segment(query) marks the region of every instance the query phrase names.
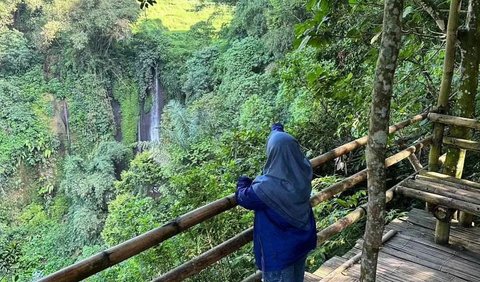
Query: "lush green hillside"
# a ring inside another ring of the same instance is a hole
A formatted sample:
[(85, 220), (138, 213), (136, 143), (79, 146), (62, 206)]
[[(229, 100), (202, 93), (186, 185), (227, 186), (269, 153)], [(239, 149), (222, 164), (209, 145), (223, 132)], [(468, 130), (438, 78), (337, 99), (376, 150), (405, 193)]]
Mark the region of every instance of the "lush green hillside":
[[(284, 122), (287, 131), (297, 137), (308, 156), (313, 157), (345, 141), (365, 135), (382, 17), (382, 1), (344, 1), (256, 0), (216, 1), (160, 0), (146, 11), (140, 10), (137, 1), (77, 0), (8, 0), (0, 5), (0, 281), (31, 281), (158, 226), (188, 211), (233, 192), (237, 177), (243, 174), (254, 176), (260, 172), (265, 158), (265, 141), (272, 122)], [(404, 46), (401, 52), (392, 108), (392, 122), (422, 111), (434, 103), (441, 75), (443, 36), (428, 31), (437, 29), (434, 21), (411, 1), (406, 1)], [(87, 281), (147, 281), (231, 237), (252, 224), (252, 214), (241, 209), (235, 209), (93, 277)], [(239, 281), (254, 271), (253, 258), (250, 245), (196, 277), (193, 281)], [(320, 229), (365, 201), (365, 193), (359, 190), (320, 205), (315, 211)], [(346, 249), (361, 233), (361, 227), (355, 226), (317, 249), (308, 261), (308, 268), (317, 267), (327, 258)], [(149, 120), (157, 91), (165, 101), (160, 125), (160, 140), (138, 142), (144, 120)], [(328, 166), (317, 171), (314, 190), (319, 190), (347, 174)], [(350, 174), (365, 165), (360, 151), (344, 159)], [(401, 140), (412, 140), (422, 135), (428, 128), (403, 131)], [(435, 1), (443, 10), (446, 1)], [(400, 165), (394, 175), (400, 175), (403, 169)]]
[(197, 0), (181, 0), (175, 1), (171, 0), (167, 0), (150, 7), (140, 14), (138, 21), (146, 20), (160, 20), (167, 29), (171, 31), (186, 31), (190, 30), (192, 26), (200, 22), (209, 21), (217, 31), (225, 24), (228, 24), (232, 17), (232, 7), (222, 4), (218, 4), (208, 3)]

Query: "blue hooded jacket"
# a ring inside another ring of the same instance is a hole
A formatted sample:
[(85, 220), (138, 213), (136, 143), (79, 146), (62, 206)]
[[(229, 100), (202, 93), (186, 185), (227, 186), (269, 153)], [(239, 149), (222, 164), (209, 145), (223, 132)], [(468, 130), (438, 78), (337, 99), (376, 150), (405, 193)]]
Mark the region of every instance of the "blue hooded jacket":
[(245, 208), (255, 211), (254, 228), (254, 249), (256, 264), (258, 268), (265, 272), (281, 270), (291, 265), (300, 259), (306, 256), (308, 252), (316, 247), (316, 233), (315, 222), (309, 200), (311, 191), (312, 170), (310, 164), (301, 151), (298, 143), (292, 136), (283, 132), (283, 128), (274, 126), (267, 145), (267, 162), (263, 171), (263, 175), (257, 177), (253, 182), (247, 177), (241, 177), (237, 184), (236, 198), (238, 204)]

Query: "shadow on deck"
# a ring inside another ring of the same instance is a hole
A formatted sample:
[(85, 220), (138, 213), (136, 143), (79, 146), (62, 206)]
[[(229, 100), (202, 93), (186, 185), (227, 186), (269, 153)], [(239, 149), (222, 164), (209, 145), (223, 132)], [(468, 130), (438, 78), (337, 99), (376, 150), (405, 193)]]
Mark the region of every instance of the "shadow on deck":
[[(401, 282), (408, 281), (440, 281), (480, 281), (480, 227), (466, 228), (461, 227), (456, 221), (452, 221), (449, 246), (441, 246), (434, 243), (435, 218), (431, 214), (419, 209), (413, 209), (405, 217), (397, 219), (388, 224), (385, 231), (394, 230), (399, 231), (394, 237), (384, 244), (380, 252), (377, 273), (377, 281)], [(335, 275), (329, 275), (349, 259), (361, 251), (362, 240), (360, 238), (354, 248), (341, 257), (336, 256), (326, 262), (316, 271), (312, 274), (307, 273), (305, 281), (359, 281), (360, 271), (360, 263), (358, 262), (342, 272), (338, 271)]]

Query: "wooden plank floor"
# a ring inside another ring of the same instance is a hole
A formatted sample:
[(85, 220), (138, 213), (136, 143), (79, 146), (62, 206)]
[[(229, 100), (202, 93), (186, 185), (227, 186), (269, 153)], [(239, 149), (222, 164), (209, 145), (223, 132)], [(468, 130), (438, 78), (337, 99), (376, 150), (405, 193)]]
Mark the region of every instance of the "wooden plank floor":
[[(454, 221), (451, 228), (450, 246), (440, 246), (433, 243), (435, 219), (431, 214), (419, 209), (414, 209), (405, 217), (394, 220), (386, 227), (386, 231), (393, 229), (399, 232), (383, 246), (379, 255), (379, 260), (377, 272), (377, 281), (395, 282), (414, 281), (422, 282), (429, 281), (441, 282), (454, 281), (480, 281), (480, 227), (468, 228), (461, 227)], [(309, 281), (320, 281), (344, 262), (361, 251), (362, 240), (359, 240), (354, 248), (341, 257), (335, 257), (326, 262), (315, 272)], [(328, 281), (359, 281), (360, 271), (360, 264), (357, 263), (342, 273), (337, 274)]]

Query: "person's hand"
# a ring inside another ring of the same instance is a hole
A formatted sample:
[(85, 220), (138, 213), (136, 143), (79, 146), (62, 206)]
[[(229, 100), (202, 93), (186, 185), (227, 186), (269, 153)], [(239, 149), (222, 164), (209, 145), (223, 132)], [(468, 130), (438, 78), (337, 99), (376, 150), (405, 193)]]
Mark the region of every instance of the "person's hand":
[(271, 130), (274, 131), (284, 132), (284, 128), (282, 124), (280, 123), (276, 123), (272, 125)]
[(248, 187), (252, 184), (253, 180), (246, 176), (240, 176), (237, 181), (237, 189), (244, 187)]

